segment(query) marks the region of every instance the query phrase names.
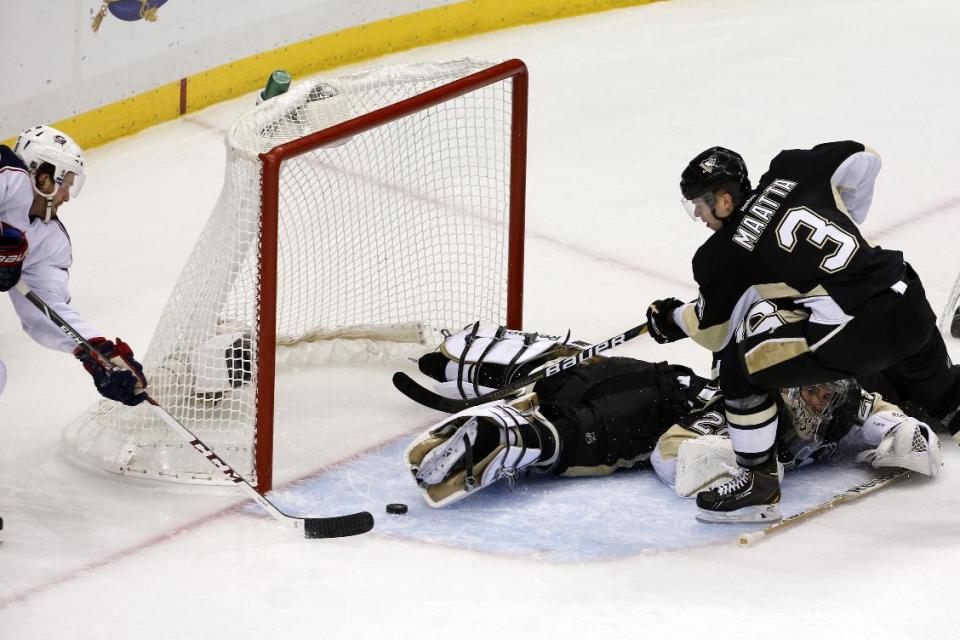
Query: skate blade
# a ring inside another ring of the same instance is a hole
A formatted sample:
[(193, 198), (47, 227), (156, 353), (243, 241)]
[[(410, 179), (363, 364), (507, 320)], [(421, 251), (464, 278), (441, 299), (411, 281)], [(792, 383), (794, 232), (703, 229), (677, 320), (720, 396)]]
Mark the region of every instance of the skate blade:
[(738, 523), (761, 522), (776, 522), (783, 518), (777, 504), (769, 505), (755, 505), (728, 512), (709, 511), (701, 508), (695, 516), (698, 521), (706, 523)]

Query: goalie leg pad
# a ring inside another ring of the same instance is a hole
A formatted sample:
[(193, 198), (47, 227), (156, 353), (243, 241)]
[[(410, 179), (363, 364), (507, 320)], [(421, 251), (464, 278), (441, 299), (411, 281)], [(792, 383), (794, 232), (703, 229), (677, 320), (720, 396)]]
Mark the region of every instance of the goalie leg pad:
[(252, 381), (252, 367), (253, 357), (251, 336), (248, 331), (232, 330), (207, 338), (187, 351), (174, 352), (162, 359), (158, 368), (164, 373), (159, 377), (156, 391), (159, 397), (187, 397), (199, 401), (216, 403), (227, 393)]
[(674, 488), (677, 495), (683, 497), (694, 497), (697, 493), (719, 486), (732, 478), (737, 468), (736, 456), (729, 438), (724, 436), (706, 435), (684, 441), (680, 445), (677, 453), (675, 483)]
[(529, 396), (508, 404), (495, 402), (470, 408), (447, 419), (428, 430), (412, 442), (404, 454), (409, 470), (420, 487), (428, 505), (435, 508), (446, 506), (504, 478), (512, 484), (520, 471), (534, 466), (546, 468), (555, 463), (558, 438), (555, 428), (537, 410), (535, 402)]
[(427, 354), (420, 358), (418, 365), (421, 372), (439, 382), (437, 392), (447, 397), (470, 398), (488, 393), (521, 377), (552, 360), (572, 355), (589, 346), (586, 342), (571, 341), (569, 334), (564, 338), (509, 330), (504, 327), (482, 326), (474, 324), (447, 337), (436, 352)]
[[(717, 435), (704, 435), (681, 442), (677, 454), (674, 490), (679, 497), (695, 497), (697, 493), (715, 488), (732, 480), (740, 471), (730, 437)], [(777, 462), (777, 475), (781, 481), (784, 474), (783, 464)]]
[(191, 354), (191, 363), (193, 371), (197, 374), (195, 381), (195, 394), (221, 393), (241, 386), (251, 380), (251, 365), (252, 357), (250, 336), (239, 332), (234, 332), (213, 336), (197, 347)]

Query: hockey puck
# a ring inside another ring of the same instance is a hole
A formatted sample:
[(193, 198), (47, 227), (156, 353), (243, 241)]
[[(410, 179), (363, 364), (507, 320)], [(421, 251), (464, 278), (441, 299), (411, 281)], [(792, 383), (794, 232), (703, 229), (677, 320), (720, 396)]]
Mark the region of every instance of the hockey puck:
[(402, 503), (392, 503), (386, 505), (386, 512), (390, 514), (399, 515), (406, 514), (408, 510), (407, 505)]

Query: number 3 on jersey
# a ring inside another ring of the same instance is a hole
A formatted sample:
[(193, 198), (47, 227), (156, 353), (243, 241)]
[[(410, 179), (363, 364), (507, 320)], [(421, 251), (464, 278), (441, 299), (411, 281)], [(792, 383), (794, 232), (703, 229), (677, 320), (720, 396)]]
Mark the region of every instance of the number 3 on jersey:
[(778, 244), (787, 252), (792, 252), (798, 241), (797, 233), (800, 227), (805, 227), (810, 230), (805, 240), (820, 249), (824, 249), (828, 241), (836, 244), (836, 249), (821, 261), (819, 268), (828, 273), (834, 273), (846, 267), (859, 248), (859, 242), (857, 238), (813, 211), (805, 207), (799, 207), (788, 210), (776, 228)]

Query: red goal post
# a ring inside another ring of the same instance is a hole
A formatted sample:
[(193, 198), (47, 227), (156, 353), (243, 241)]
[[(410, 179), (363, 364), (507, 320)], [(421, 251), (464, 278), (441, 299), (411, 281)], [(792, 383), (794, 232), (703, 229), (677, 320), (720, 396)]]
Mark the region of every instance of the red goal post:
[[(409, 327), (425, 347), (436, 347), (442, 329), (458, 328), (477, 319), (521, 328), (528, 85), (527, 69), (519, 59), (496, 63), (465, 60), (369, 70), (299, 86), (237, 119), (227, 135), (228, 159), (223, 193), (170, 298), (143, 361), (155, 398), (264, 493), (274, 483), (274, 422), (278, 352), (332, 341), (408, 342)], [(62, 438), (67, 452), (82, 462), (131, 476), (182, 482), (220, 484), (193, 452), (183, 452), (149, 413), (103, 401), (68, 426)]]
[[(508, 298), (505, 322), (508, 328), (522, 328), (522, 320), (526, 158), (528, 103), (528, 71), (523, 61), (512, 59), (396, 103), (279, 146), (259, 156), (263, 163), (261, 202), (263, 217), (262, 237), (263, 253), (260, 292), (261, 299), (277, 299), (277, 231), (279, 215), (280, 168), (285, 160), (325, 146), (330, 146), (376, 127), (448, 101), (491, 84), (508, 80), (512, 82), (512, 128), (510, 152), (511, 188), (509, 202)], [(262, 356), (275, 351), (276, 315), (261, 313), (261, 355), (257, 357), (261, 364), (258, 415), (258, 424), (271, 424), (274, 410), (274, 382), (273, 359)], [(264, 477), (272, 478), (273, 452), (273, 430), (257, 445), (257, 468)], [(270, 490), (270, 484), (261, 480), (257, 487), (262, 491)]]

